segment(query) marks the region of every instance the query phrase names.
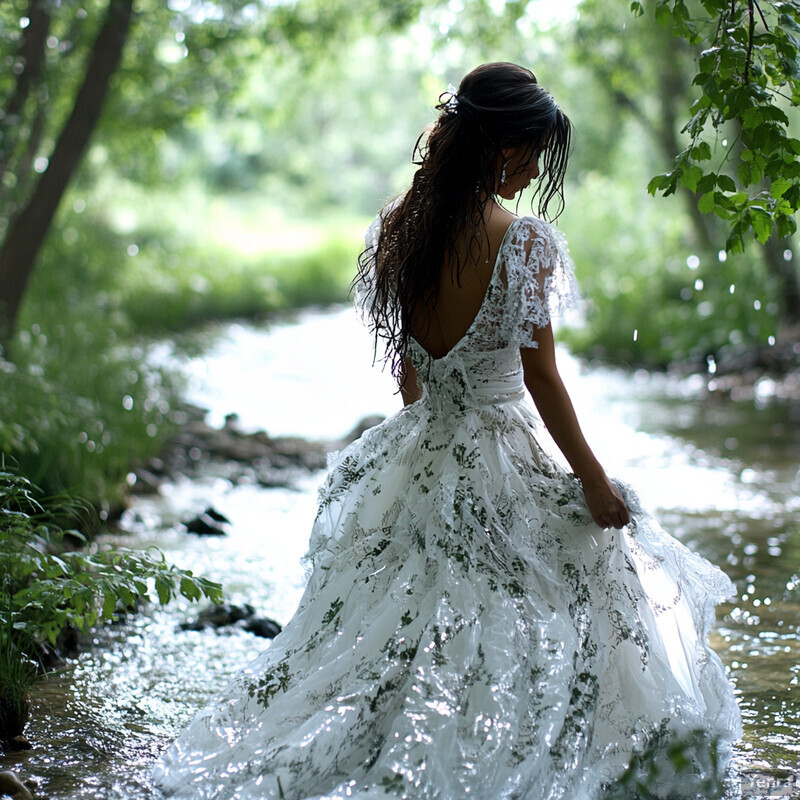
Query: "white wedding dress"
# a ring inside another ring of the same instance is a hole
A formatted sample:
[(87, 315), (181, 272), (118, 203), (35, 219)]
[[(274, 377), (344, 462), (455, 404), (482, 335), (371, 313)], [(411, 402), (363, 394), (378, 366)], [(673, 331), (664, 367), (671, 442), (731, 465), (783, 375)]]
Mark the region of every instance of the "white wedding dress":
[[(562, 236), (547, 223), (526, 216), (513, 222), (503, 241), (483, 304), (468, 332), (444, 358), (432, 359), (414, 342), (411, 356), (424, 383), (422, 398), (370, 430), (334, 458), (322, 488), (307, 561), (311, 576), (298, 610), (281, 634), (188, 726), (155, 767), (155, 782), (170, 798), (329, 800), (335, 798), (437, 800), (588, 800), (605, 796), (635, 798), (638, 779), (657, 797), (711, 797), (713, 780), (724, 773), (732, 741), (742, 733), (738, 709), (720, 660), (705, 641), (717, 603), (735, 590), (721, 571), (665, 533), (623, 485), (632, 520), (624, 530), (602, 530), (591, 521), (578, 480), (551, 459), (536, 441), (537, 419), (524, 390), (519, 348), (534, 346), (530, 335), (576, 296), (571, 265)], [(363, 285), (356, 299), (363, 309), (371, 288)], [(377, 220), (368, 233), (368, 246), (375, 247)]]

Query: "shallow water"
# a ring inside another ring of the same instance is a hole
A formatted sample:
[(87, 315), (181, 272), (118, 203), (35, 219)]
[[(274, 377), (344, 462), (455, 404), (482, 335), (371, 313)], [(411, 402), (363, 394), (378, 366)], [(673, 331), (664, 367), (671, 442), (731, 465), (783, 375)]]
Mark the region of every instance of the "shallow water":
[[(745, 738), (737, 753), (745, 796), (800, 797), (800, 647), (797, 636), (800, 608), (800, 536), (800, 430), (798, 405), (773, 399), (766, 383), (751, 401), (741, 402), (706, 394), (704, 379), (681, 380), (595, 368), (587, 371), (562, 352), (559, 361), (589, 440), (609, 471), (633, 484), (670, 532), (726, 570), (737, 584), (738, 599), (720, 607), (713, 642), (736, 685), (746, 724)], [(183, 632), (176, 626), (197, 612), (185, 603), (164, 609), (156, 609), (97, 634), (74, 663), (37, 686), (34, 714), (27, 731), (35, 750), (7, 757), (2, 764), (35, 781), (43, 795), (52, 798), (147, 798), (157, 796), (148, 782), (153, 759), (234, 670), (269, 643), (239, 630)], [(349, 310), (303, 314), (297, 321), (262, 329), (234, 324), (209, 333), (205, 357), (185, 360), (191, 380), (189, 399), (211, 409), (208, 420), (220, 425), (227, 413), (237, 412), (241, 428), (325, 439), (340, 437), (368, 413), (388, 414), (401, 405), (388, 376), (370, 368), (371, 344)], [(314, 514), (318, 474), (304, 479), (291, 490), (232, 484), (211, 475), (167, 486), (158, 497), (139, 497), (125, 516), (126, 545), (158, 544), (174, 562), (224, 582), (232, 602), (249, 602), (281, 623), (288, 621), (303, 589), (303, 572), (300, 563)], [(180, 532), (180, 521), (212, 504), (233, 522), (228, 537), (202, 539)], [(166, 345), (159, 357), (178, 358)]]

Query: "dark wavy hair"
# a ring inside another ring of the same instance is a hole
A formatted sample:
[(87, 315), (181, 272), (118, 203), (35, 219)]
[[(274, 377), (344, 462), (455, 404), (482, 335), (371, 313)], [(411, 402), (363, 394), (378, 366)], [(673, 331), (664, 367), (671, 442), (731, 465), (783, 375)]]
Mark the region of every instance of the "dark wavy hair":
[[(375, 249), (369, 244), (359, 257), (355, 286), (360, 283), (371, 292), (367, 310), (377, 350), (382, 339), (393, 375), (401, 381), (403, 359), (407, 353), (415, 313), (434, 307), (443, 262), (453, 263), (457, 281), (473, 253), (479, 252), (486, 233), (483, 217), (487, 203), (496, 195), (498, 163), (505, 148), (525, 147), (520, 171), (538, 156), (541, 170), (531, 207), (538, 200), (538, 214), (554, 220), (564, 208), (563, 187), (572, 130), (568, 119), (528, 69), (509, 63), (491, 63), (480, 66), (465, 76), (455, 94), (443, 93), (437, 108), (441, 113), (432, 127), (421, 135), (414, 147), (414, 162), (418, 167), (408, 191), (381, 211), (382, 224)], [(556, 200), (555, 213), (547, 217), (548, 208)]]

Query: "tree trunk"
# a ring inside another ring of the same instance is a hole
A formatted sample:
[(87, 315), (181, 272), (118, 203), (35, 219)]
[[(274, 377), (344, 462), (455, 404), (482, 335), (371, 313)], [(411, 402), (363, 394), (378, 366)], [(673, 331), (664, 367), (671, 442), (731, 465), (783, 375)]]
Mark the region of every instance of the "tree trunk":
[[(687, 93), (691, 80), (688, 76), (688, 68), (692, 64), (691, 53), (683, 41), (677, 41), (667, 29), (659, 25), (656, 28), (656, 46), (660, 53), (662, 67), (659, 71), (659, 116), (657, 125), (658, 141), (663, 155), (668, 164), (683, 148), (677, 133), (679, 116), (686, 104)], [(683, 197), (692, 223), (696, 246), (710, 255), (720, 249), (714, 229), (714, 219), (703, 214), (697, 206), (698, 198), (689, 189), (683, 188), (678, 190)]]
[(13, 334), (20, 305), (37, 257), (61, 199), (82, 156), (99, 119), (110, 78), (117, 68), (130, 25), (133, 0), (109, 0), (106, 20), (95, 41), (82, 84), (70, 115), (61, 131), (45, 172), (41, 175), (30, 199), (13, 220), (0, 252), (0, 343), (7, 343)]

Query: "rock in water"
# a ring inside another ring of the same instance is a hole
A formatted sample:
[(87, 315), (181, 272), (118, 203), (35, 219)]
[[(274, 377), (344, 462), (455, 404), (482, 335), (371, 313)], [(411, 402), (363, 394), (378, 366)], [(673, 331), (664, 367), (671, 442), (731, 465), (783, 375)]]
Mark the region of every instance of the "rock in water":
[(208, 507), (203, 513), (208, 516), (216, 522), (226, 524), (230, 524), (230, 519), (220, 512), (213, 507)]
[(270, 618), (264, 617), (253, 617), (246, 620), (242, 625), (243, 629), (259, 637), (272, 639), (280, 633), (282, 629), (280, 624)]
[(195, 621), (181, 623), (180, 628), (184, 630), (202, 630), (208, 627), (218, 628), (228, 626), (245, 619), (251, 618), (255, 613), (255, 608), (248, 603), (241, 606), (229, 604), (222, 604), (208, 607), (202, 611)]
[(29, 789), (23, 784), (13, 772), (9, 771), (2, 771), (0, 774), (0, 794), (9, 796), (14, 800), (33, 800), (33, 796)]
[(197, 631), (212, 627), (217, 629), (234, 625), (257, 636), (264, 638), (274, 638), (282, 629), (280, 624), (270, 618), (256, 616), (254, 607), (248, 603), (240, 606), (225, 604), (210, 607), (201, 612), (196, 620), (181, 623), (180, 629)]
[(216, 536), (220, 536), (228, 534), (223, 525), (229, 524), (229, 520), (223, 515), (218, 512), (212, 507), (210, 507), (194, 518), (184, 523), (188, 532), (194, 533), (199, 535)]

